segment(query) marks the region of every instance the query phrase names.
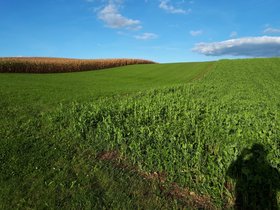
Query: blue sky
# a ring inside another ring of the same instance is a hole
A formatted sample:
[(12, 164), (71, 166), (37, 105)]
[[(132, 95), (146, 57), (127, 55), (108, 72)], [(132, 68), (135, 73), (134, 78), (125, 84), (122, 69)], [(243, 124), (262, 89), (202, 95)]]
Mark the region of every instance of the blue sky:
[(209, 1), (205, 0), (0, 0), (0, 57), (15, 56), (36, 56), (82, 58), (141, 58), (153, 60), (159, 62), (181, 62), (214, 60), (223, 58), (246, 57), (261, 57), (280, 56), (280, 0), (213, 0)]

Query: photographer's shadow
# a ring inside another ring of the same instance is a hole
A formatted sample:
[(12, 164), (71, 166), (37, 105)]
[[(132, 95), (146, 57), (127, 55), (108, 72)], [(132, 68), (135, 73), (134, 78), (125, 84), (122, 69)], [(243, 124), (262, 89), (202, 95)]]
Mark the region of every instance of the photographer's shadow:
[(227, 175), (236, 180), (235, 195), (235, 209), (242, 210), (248, 209), (252, 210), (257, 209), (261, 209), (278, 210), (277, 203), (277, 192), (280, 188), (280, 175), (278, 171), (270, 165), (266, 159), (267, 153), (264, 148), (262, 144), (254, 144), (251, 149), (244, 149), (238, 157), (236, 161), (232, 163), (228, 169)]

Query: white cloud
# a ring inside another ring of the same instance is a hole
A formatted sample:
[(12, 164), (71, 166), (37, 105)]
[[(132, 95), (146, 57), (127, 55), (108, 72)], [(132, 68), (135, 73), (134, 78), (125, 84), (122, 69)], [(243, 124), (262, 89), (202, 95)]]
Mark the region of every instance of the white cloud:
[(230, 35), (231, 38), (237, 37), (238, 35), (239, 34), (235, 31), (232, 31)]
[(201, 30), (197, 30), (195, 31), (191, 30), (190, 33), (191, 36), (198, 36), (202, 34), (204, 32)]
[(218, 56), (227, 55), (238, 56), (261, 57), (267, 57), (280, 56), (280, 37), (263, 36), (261, 37), (248, 37), (228, 40), (220, 42), (206, 43), (199, 43), (193, 48), (193, 52), (195, 52), (209, 56)]
[(280, 28), (276, 28), (268, 27), (263, 31), (263, 33), (268, 34), (275, 34), (278, 33), (276, 34), (280, 33)]
[(139, 20), (135, 20), (125, 17), (121, 14), (120, 13), (117, 5), (112, 2), (108, 2), (110, 3), (103, 8), (103, 9), (98, 12), (98, 18), (103, 21), (106, 25), (107, 27), (114, 28), (124, 28), (134, 30), (138, 30), (142, 28)]
[(158, 38), (158, 35), (153, 33), (143, 33), (143, 34), (135, 36), (133, 36), (137, 39), (142, 40), (149, 40)]
[(159, 8), (160, 8), (170, 13), (175, 14), (185, 14), (190, 12), (191, 11), (190, 9), (186, 11), (186, 10), (180, 8), (176, 8), (168, 2), (170, 1), (168, 0), (160, 0)]

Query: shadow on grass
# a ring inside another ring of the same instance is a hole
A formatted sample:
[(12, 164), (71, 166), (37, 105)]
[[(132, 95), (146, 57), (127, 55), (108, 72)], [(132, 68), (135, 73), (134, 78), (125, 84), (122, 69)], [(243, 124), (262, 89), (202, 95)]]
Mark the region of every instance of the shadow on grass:
[(230, 166), (227, 173), (231, 178), (236, 179), (235, 196), (235, 209), (239, 210), (248, 209), (261, 209), (278, 210), (277, 203), (277, 190), (280, 190), (280, 175), (277, 169), (273, 168), (266, 159), (267, 153), (264, 148), (262, 144), (254, 144), (251, 149), (244, 149), (238, 157)]

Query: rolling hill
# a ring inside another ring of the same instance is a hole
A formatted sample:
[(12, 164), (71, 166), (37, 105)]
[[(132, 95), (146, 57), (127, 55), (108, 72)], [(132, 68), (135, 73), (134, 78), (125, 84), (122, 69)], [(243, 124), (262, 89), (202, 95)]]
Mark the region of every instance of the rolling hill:
[[(0, 172), (0, 202), (3, 208), (131, 208), (151, 208), (155, 209), (186, 208), (221, 209), (233, 208), (234, 202), (238, 188), (235, 188), (237, 180), (230, 169), (246, 150), (248, 160), (254, 160), (253, 168), (260, 174), (266, 174), (265, 168), (270, 167), (279, 172), (280, 100), (280, 58), (265, 59), (222, 60), (215, 62), (167, 64), (135, 65), (101, 71), (43, 75), (25, 74), (0, 74), (1, 115)], [(277, 186), (277, 175), (255, 177), (250, 175), (251, 165), (244, 169), (240, 166), (241, 170), (255, 183), (259, 182)], [(255, 153), (254, 148), (259, 148), (265, 158), (252, 159)], [(252, 193), (260, 193), (257, 184), (254, 184)], [(273, 188), (271, 192), (279, 202), (279, 197)], [(271, 207), (278, 204), (270, 202)]]

